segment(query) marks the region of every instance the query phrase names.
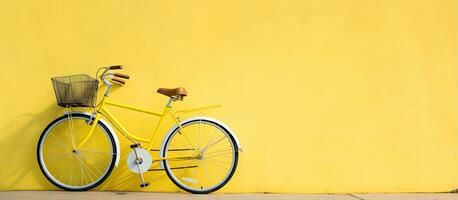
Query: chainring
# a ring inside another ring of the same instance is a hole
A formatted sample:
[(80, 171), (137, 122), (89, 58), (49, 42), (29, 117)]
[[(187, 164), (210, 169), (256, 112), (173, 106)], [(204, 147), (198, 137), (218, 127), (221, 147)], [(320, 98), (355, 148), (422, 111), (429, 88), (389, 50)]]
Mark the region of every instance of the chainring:
[[(133, 172), (139, 174), (137, 173), (142, 173), (147, 172), (150, 168), (152, 164), (152, 157), (149, 151), (146, 150), (139, 147), (137, 147), (133, 149), (132, 149), (128, 155), (127, 160), (127, 165), (129, 169)], [(138, 169), (136, 162), (137, 158), (137, 157), (142, 161), (141, 162)], [(134, 149), (136, 150), (137, 156), (136, 155), (134, 151)], [(140, 172), (139, 172), (139, 168), (140, 168)]]

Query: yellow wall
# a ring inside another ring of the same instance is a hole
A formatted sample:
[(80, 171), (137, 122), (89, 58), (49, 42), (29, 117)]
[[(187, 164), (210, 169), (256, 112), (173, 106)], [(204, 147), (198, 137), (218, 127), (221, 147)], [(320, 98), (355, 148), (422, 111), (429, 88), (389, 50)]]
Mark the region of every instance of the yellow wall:
[[(50, 1), (19, 0), (15, 1), (2, 1), (0, 8), (0, 80), (2, 84), (0, 102), (0, 190), (23, 189), (43, 190), (55, 188), (45, 180), (36, 163), (35, 150), (39, 135), (45, 126), (63, 112), (55, 104), (55, 98), (49, 78), (53, 76), (81, 73), (94, 74), (97, 67), (122, 63), (132, 78), (129, 83), (112, 94), (113, 99), (150, 108), (161, 109), (166, 98), (154, 92), (159, 87), (185, 86), (191, 95), (178, 108), (211, 103), (221, 103), (225, 106), (218, 111), (209, 113), (230, 125), (238, 135), (245, 149), (236, 176), (221, 192), (338, 193), (351, 192), (430, 192), (449, 191), (458, 187), (458, 87), (457, 2), (452, 0), (431, 1), (427, 0), (345, 1), (336, 0), (188, 1), (184, 0), (144, 1), (105, 0), (101, 1)], [(140, 190), (137, 176), (127, 171), (124, 158), (128, 149), (124, 147), (122, 164), (98, 190)], [(154, 120), (142, 115), (117, 110), (113, 113), (123, 116), (131, 130), (143, 136), (150, 134)], [(179, 191), (162, 172), (146, 175), (153, 185), (147, 191)]]

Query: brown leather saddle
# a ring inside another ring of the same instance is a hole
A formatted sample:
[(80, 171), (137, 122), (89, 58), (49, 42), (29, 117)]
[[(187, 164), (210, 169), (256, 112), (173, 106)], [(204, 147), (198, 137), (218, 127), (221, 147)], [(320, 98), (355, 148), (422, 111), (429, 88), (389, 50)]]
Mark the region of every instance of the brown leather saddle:
[(182, 97), (187, 96), (187, 92), (184, 88), (180, 87), (171, 89), (165, 88), (160, 88), (156, 91), (159, 93), (169, 97)]

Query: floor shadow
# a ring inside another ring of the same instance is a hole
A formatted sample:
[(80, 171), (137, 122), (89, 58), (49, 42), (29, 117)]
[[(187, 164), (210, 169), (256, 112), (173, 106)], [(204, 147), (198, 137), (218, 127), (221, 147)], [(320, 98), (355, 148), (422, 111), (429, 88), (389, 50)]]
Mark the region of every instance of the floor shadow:
[(54, 104), (49, 106), (38, 114), (25, 113), (15, 116), (4, 126), (0, 128), (0, 130), (4, 136), (0, 140), (0, 150), (2, 157), (2, 163), (0, 166), (0, 189), (7, 189), (11, 190), (18, 189), (27, 189), (34, 188), (39, 189), (38, 185), (44, 188), (51, 188), (51, 184), (47, 182), (44, 176), (42, 175), (37, 162), (36, 151), (38, 139), (45, 127), (55, 118), (62, 115), (62, 110)]

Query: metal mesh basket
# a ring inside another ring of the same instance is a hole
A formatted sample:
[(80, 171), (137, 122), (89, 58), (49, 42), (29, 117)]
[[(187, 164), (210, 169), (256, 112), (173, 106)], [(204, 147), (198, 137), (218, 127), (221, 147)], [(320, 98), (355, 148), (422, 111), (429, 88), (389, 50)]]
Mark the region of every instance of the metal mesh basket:
[(65, 76), (59, 77), (55, 77), (51, 78), (53, 85), (58, 105), (64, 107), (69, 107), (67, 106), (76, 107), (90, 107), (94, 106), (97, 93), (98, 85), (98, 81), (90, 76), (85, 74), (81, 74), (77, 75)]

